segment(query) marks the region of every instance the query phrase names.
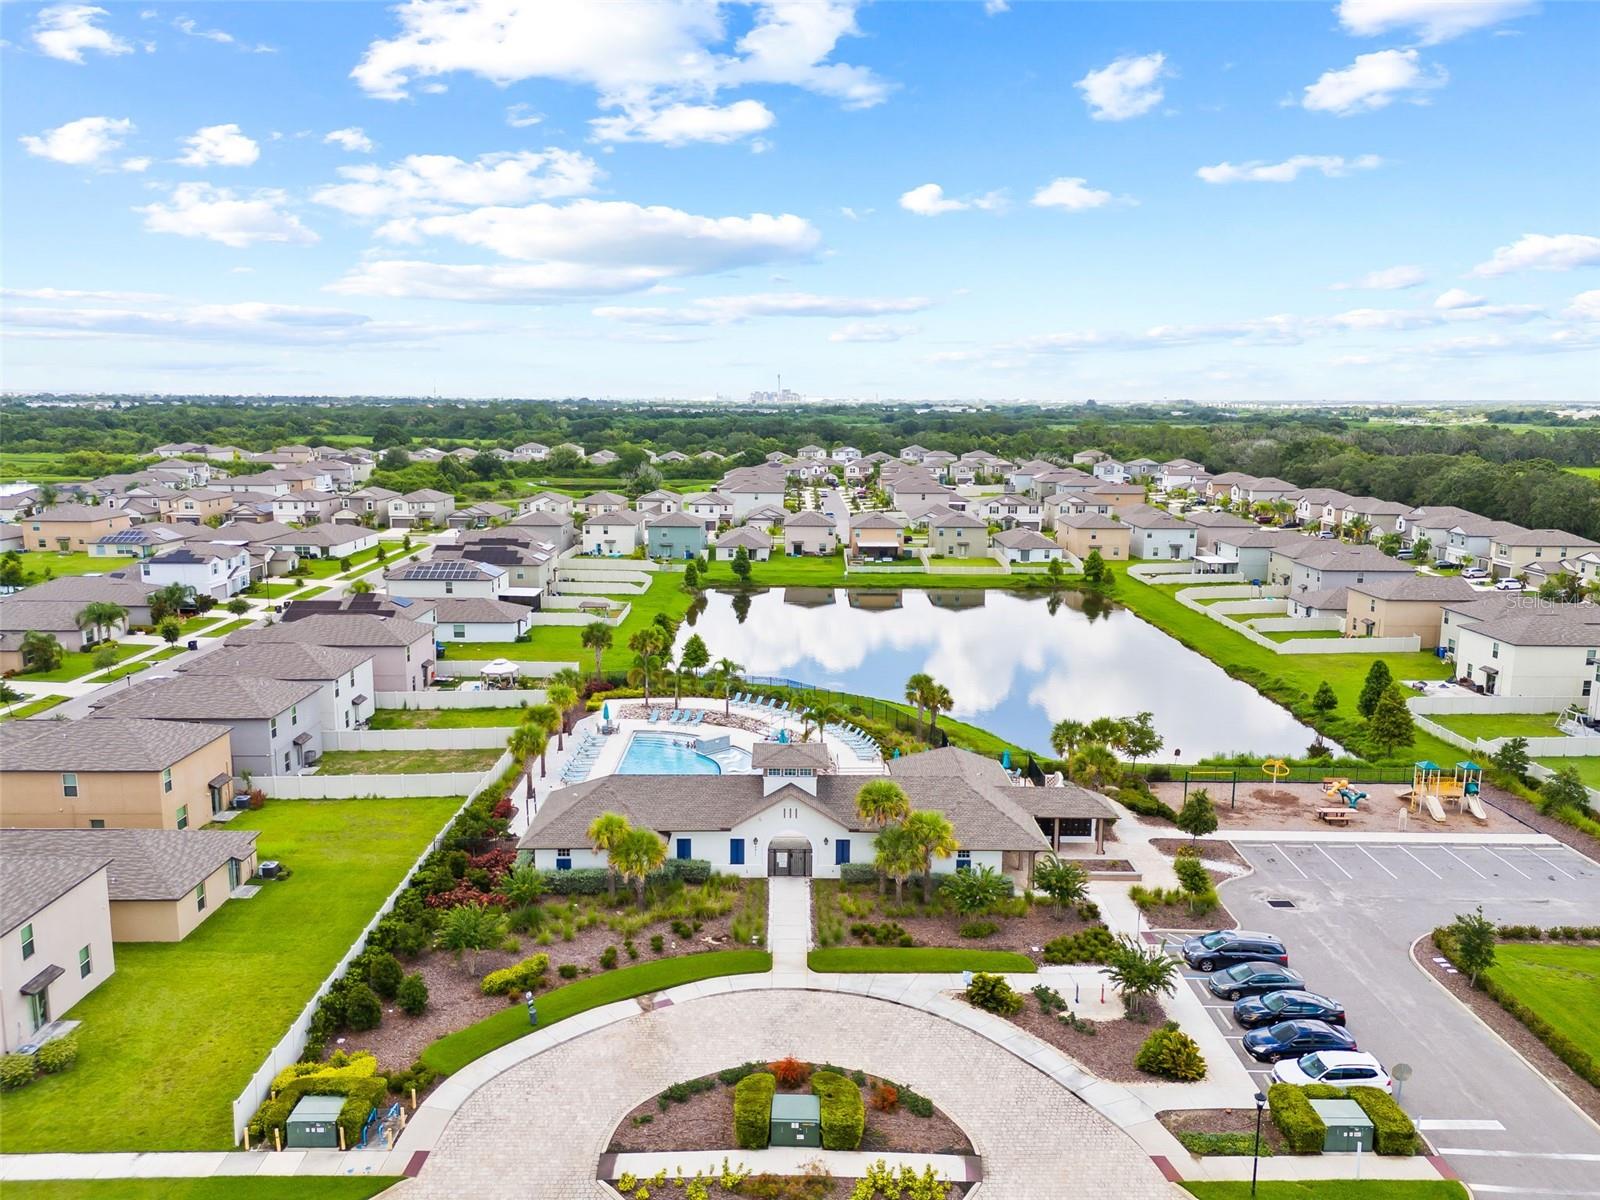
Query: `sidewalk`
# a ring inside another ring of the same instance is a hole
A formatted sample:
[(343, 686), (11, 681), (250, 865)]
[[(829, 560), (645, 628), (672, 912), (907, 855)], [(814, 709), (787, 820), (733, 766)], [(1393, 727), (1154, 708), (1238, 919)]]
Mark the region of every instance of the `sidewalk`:
[(767, 943), (772, 954), (775, 973), (804, 975), (808, 972), (807, 957), (811, 939), (811, 891), (809, 879), (798, 877), (776, 877), (768, 879), (769, 901)]

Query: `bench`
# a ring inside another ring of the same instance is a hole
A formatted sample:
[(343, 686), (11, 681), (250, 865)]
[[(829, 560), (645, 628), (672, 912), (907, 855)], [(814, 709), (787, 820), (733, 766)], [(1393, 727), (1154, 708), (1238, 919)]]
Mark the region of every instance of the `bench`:
[(1316, 810), (1318, 818), (1330, 824), (1339, 825), (1347, 825), (1354, 815), (1354, 810), (1344, 807), (1324, 807)]

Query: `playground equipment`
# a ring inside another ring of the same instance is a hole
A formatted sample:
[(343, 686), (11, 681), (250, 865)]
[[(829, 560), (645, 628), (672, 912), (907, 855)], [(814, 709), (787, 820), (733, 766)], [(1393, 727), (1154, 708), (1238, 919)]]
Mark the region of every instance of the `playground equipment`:
[(1325, 796), (1331, 799), (1336, 796), (1344, 801), (1350, 809), (1358, 809), (1360, 801), (1369, 799), (1368, 793), (1359, 790), (1351, 785), (1349, 779), (1341, 778), (1324, 779), (1325, 791)]
[(1235, 807), (1236, 799), (1238, 770), (1231, 768), (1210, 769), (1194, 768), (1185, 771), (1183, 798), (1186, 802), (1191, 783), (1228, 782), (1230, 786), (1229, 801), (1230, 808)]
[(1261, 769), (1275, 784), (1289, 775), (1291, 770), (1284, 760), (1280, 758), (1263, 760)]
[(1455, 784), (1460, 787), (1459, 798), (1459, 805), (1478, 821), (1487, 822), (1487, 815), (1482, 804), (1480, 795), (1482, 786), (1483, 768), (1472, 761), (1462, 761), (1455, 764)]
[(1442, 778), (1442, 769), (1430, 760), (1422, 760), (1413, 765), (1413, 783), (1409, 791), (1401, 793), (1400, 799), (1408, 802), (1412, 813), (1424, 808), (1435, 822), (1443, 823), (1447, 820), (1442, 802), (1444, 782)]

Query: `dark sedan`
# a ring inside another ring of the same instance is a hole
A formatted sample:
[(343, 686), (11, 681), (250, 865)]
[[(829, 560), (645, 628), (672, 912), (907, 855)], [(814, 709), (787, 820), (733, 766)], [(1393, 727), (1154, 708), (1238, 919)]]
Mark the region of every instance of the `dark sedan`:
[(1252, 1057), (1261, 1062), (1274, 1063), (1286, 1058), (1297, 1058), (1312, 1052), (1332, 1050), (1353, 1051), (1359, 1048), (1354, 1038), (1345, 1030), (1318, 1020), (1296, 1020), (1282, 1022), (1246, 1033), (1242, 1045)]
[(1346, 1020), (1345, 1008), (1336, 1000), (1306, 991), (1291, 989), (1243, 998), (1234, 1004), (1232, 1012), (1235, 1021), (1246, 1030), (1287, 1020), (1306, 1019), (1319, 1020), (1335, 1025), (1343, 1025)]
[(1267, 962), (1246, 962), (1217, 972), (1207, 977), (1206, 986), (1217, 997), (1232, 1001), (1244, 997), (1288, 989), (1303, 989), (1304, 981), (1298, 973), (1286, 967)]

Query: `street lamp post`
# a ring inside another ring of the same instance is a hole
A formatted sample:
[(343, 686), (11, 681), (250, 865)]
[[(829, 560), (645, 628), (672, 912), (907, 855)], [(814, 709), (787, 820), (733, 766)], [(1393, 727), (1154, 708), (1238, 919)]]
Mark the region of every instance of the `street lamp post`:
[(1263, 1113), (1267, 1103), (1267, 1097), (1259, 1091), (1255, 1094), (1256, 1120), (1252, 1167), (1251, 1189), (1250, 1193), (1253, 1198), (1256, 1194), (1262, 1121)]

